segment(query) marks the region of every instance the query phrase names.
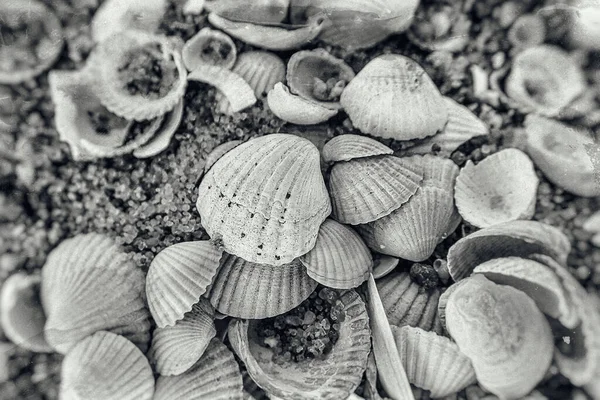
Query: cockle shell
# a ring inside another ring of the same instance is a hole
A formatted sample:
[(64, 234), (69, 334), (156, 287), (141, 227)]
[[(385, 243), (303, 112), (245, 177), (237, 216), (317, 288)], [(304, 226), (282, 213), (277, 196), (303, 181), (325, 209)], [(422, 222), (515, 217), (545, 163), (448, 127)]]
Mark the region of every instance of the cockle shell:
[(210, 241), (194, 241), (179, 243), (168, 247), (159, 252), (152, 261), (146, 279), (146, 291), (149, 308), (158, 327), (172, 326), (179, 320), (184, 318), (185, 313), (191, 311), (193, 306), (207, 290), (216, 275), (220, 260), (223, 252)]
[(341, 104), (356, 128), (365, 133), (380, 137), (401, 140), (410, 140), (433, 135), (441, 131), (448, 119), (448, 112), (442, 96), (433, 82), (420, 65), (410, 58), (396, 54), (386, 54), (378, 57), (369, 62), (348, 85), (341, 95)]
[(293, 135), (272, 134), (248, 141), (227, 153), (208, 171), (200, 185), (197, 206), (204, 227), (211, 237), (220, 236), (226, 251), (252, 262), (281, 266), (306, 253), (314, 247), (320, 225), (331, 212), (330, 200), (320, 169), (320, 157), (318, 149), (309, 141)]
[(245, 364), (252, 379), (271, 396), (292, 400), (309, 399), (340, 399), (345, 398), (356, 389), (360, 382), (365, 369), (370, 347), (370, 332), (368, 318), (364, 303), (354, 289), (340, 292), (340, 299), (344, 304), (345, 320), (340, 323), (339, 338), (331, 351), (324, 358), (307, 359), (301, 362), (288, 362), (278, 365), (272, 361), (272, 350), (261, 346), (257, 343), (255, 330), (259, 321), (235, 320), (230, 323), (229, 336), (233, 349)]
[(416, 386), (430, 391), (431, 397), (438, 398), (453, 394), (476, 382), (475, 372), (469, 358), (461, 352), (456, 344), (446, 337), (411, 326), (398, 327), (392, 326), (392, 330), (400, 356), (410, 382)]
[(127, 400), (149, 400), (153, 398), (154, 386), (154, 379), (151, 367), (143, 353), (134, 345), (122, 336), (104, 331), (99, 331), (77, 343), (63, 360), (61, 372), (60, 398), (66, 400), (118, 399)]
[(367, 279), (371, 271), (373, 262), (370, 251), (357, 233), (350, 228), (328, 218), (320, 227), (315, 247), (306, 254), (300, 257), (301, 263), (306, 266), (308, 275), (319, 283), (332, 288), (341, 289), (349, 289), (357, 287)]
[(145, 158), (152, 157), (167, 149), (173, 136), (176, 132), (181, 122), (184, 107), (182, 99), (170, 112), (166, 113), (157, 132), (155, 134), (153, 138), (133, 151), (133, 155), (138, 158)]
[(458, 166), (450, 160), (437, 156), (428, 154), (423, 156), (417, 155), (406, 158), (412, 162), (422, 164), (424, 177), (421, 186), (423, 187), (434, 187), (445, 191), (451, 194), (454, 193), (455, 182), (459, 172)]
[(168, 2), (165, 0), (105, 0), (95, 13), (91, 25), (91, 29), (92, 39), (97, 43), (101, 42), (114, 34), (125, 30), (129, 30), (133, 29), (153, 33), (158, 29), (162, 19), (167, 10)]
[(341, 161), (349, 161), (353, 159), (370, 157), (380, 155), (389, 155), (393, 154), (393, 150), (387, 146), (371, 138), (364, 136), (349, 134), (343, 134), (335, 137), (327, 142), (323, 148), (322, 153), (323, 161), (327, 163), (333, 163)]
[(221, 67), (227, 69), (231, 69), (236, 62), (237, 54), (237, 49), (232, 39), (227, 35), (219, 31), (208, 28), (203, 28), (195, 35), (184, 44), (182, 51), (182, 60), (188, 71), (194, 71), (198, 65), (211, 65)]
[(400, 260), (398, 258), (389, 256), (387, 255), (375, 254), (374, 260), (373, 273), (374, 278), (378, 279), (382, 278), (392, 272), (398, 265)]
[(533, 163), (526, 154), (517, 149), (506, 149), (487, 157), (476, 165), (469, 160), (456, 179), (455, 194), (456, 206), (463, 219), (475, 226), (481, 228), (518, 219), (530, 219), (535, 211), (536, 196), (539, 180), (536, 176)]
[(241, 144), (243, 142), (239, 140), (231, 140), (220, 145), (214, 148), (209, 154), (206, 158), (205, 163), (205, 173), (225, 154)]
[(508, 41), (512, 44), (515, 49), (520, 50), (531, 47), (540, 45), (546, 40), (546, 26), (544, 18), (539, 14), (523, 14), (514, 22), (508, 32)]
[(111, 239), (102, 234), (80, 234), (65, 240), (50, 252), (41, 272), (42, 281), (40, 293), (43, 307), (47, 317), (45, 332), (47, 342), (57, 351), (64, 354), (82, 339), (100, 330), (112, 331), (129, 338), (143, 349), (148, 345), (150, 324), (149, 314), (145, 304), (143, 272), (138, 268), (130, 257)]
[(258, 24), (277, 23), (281, 22), (287, 17), (290, 0), (248, 0), (244, 1), (236, 0), (206, 0), (205, 7), (209, 12), (213, 12), (220, 16), (234, 21), (253, 22)]
[(338, 113), (338, 110), (325, 107), (321, 105), (307, 100), (299, 96), (291, 94), (288, 88), (283, 83), (279, 82), (274, 85), (273, 89), (268, 92), (267, 97), (267, 102), (270, 109), (277, 117), (287, 122), (300, 125), (312, 125), (327, 121)]
[(197, 81), (209, 84), (215, 87), (226, 97), (229, 103), (232, 113), (238, 112), (255, 104), (257, 100), (252, 89), (244, 79), (235, 73), (226, 69), (220, 67), (208, 65), (199, 65), (188, 75), (188, 79), (192, 81)]
[(483, 387), (501, 398), (516, 399), (528, 394), (542, 379), (546, 373), (552, 360), (553, 337), (549, 324), (532, 299), (522, 292), (509, 286), (498, 285), (488, 280), (483, 275), (475, 275), (458, 283), (456, 289), (450, 294), (446, 308), (446, 322), (448, 330), (462, 352), (471, 359), (478, 381)]

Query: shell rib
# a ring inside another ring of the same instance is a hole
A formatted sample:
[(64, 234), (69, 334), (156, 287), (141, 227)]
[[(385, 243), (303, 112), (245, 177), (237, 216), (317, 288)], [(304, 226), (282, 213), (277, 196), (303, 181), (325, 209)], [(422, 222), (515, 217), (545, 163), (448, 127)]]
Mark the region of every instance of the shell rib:
[(244, 79), (235, 73), (226, 69), (220, 67), (209, 65), (198, 65), (188, 76), (188, 80), (197, 81), (209, 84), (216, 87), (228, 100), (232, 112), (238, 112), (255, 104), (257, 100), (254, 95), (254, 91)]
[(323, 148), (322, 153), (323, 162), (332, 163), (343, 161), (349, 161), (355, 159), (381, 155), (389, 155), (393, 154), (393, 150), (387, 146), (373, 139), (363, 136), (350, 134), (346, 134), (335, 137), (327, 142)]

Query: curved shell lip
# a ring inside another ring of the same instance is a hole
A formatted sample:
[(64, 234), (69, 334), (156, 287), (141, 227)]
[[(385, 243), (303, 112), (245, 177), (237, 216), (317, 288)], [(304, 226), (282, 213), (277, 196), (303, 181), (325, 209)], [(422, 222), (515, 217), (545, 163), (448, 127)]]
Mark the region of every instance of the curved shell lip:
[(343, 161), (349, 161), (358, 158), (363, 158), (381, 155), (392, 155), (394, 150), (374, 139), (364, 136), (349, 134), (345, 134), (334, 137), (325, 144), (322, 150), (322, 158), (325, 163), (333, 163)]
[(290, 0), (263, 0), (261, 1), (247, 1), (243, 2), (231, 1), (208, 1), (205, 5), (205, 9), (231, 21), (252, 23), (261, 24), (273, 24), (280, 23), (286, 19), (288, 13), (288, 9), (290, 5)]
[(315, 102), (310, 101), (295, 95), (290, 92), (289, 88), (279, 81), (267, 95), (267, 102), (271, 111), (282, 120), (299, 125), (312, 125), (327, 121), (338, 113), (338, 110), (325, 107)]
[(184, 64), (189, 71), (193, 71), (199, 64), (205, 64), (218, 66), (227, 69), (231, 69), (235, 64), (237, 57), (237, 49), (232, 39), (227, 35), (222, 32), (205, 27), (185, 43), (182, 50), (182, 59)]
[(204, 172), (207, 173), (214, 164), (224, 155), (228, 152), (232, 150), (236, 147), (242, 144), (242, 140), (233, 140), (226, 142), (216, 146), (206, 158), (205, 163)]
[(145, 158), (152, 157), (167, 149), (182, 120), (184, 108), (183, 99), (175, 107), (175, 108), (166, 114), (153, 138), (133, 151), (133, 155), (138, 158)]

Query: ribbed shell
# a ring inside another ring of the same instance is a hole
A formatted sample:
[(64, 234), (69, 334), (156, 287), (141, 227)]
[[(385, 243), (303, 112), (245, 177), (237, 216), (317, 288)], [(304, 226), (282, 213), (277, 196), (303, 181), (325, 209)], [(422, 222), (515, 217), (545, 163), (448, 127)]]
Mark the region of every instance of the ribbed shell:
[(349, 134), (343, 134), (335, 137), (326, 143), (322, 151), (322, 157), (324, 162), (329, 163), (333, 163), (341, 161), (349, 161), (353, 159), (382, 155), (389, 155), (393, 154), (393, 150), (387, 146), (373, 139), (364, 136)]
[(195, 304), (190, 312), (186, 313), (183, 319), (178, 321), (173, 327), (156, 328), (153, 335), (153, 339), (149, 357), (155, 362), (157, 372), (162, 375), (178, 375), (183, 373), (193, 366), (200, 358), (208, 346), (210, 341), (216, 334), (215, 324), (213, 319), (214, 311), (207, 299), (201, 298), (199, 302)]
[(434, 83), (422, 68), (412, 59), (396, 54), (390, 54), (377, 57), (367, 64), (348, 85), (341, 96), (341, 104), (356, 128), (365, 133), (380, 137), (401, 140), (410, 140), (433, 135), (441, 131), (448, 119), (446, 104)]
[(321, 226), (319, 232), (315, 246), (310, 252), (300, 258), (301, 263), (306, 266), (308, 275), (319, 283), (332, 288), (341, 289), (349, 289), (357, 287), (368, 278), (373, 262), (370, 251), (357, 233), (350, 228), (328, 218)]
[(152, 33), (157, 30), (164, 15), (167, 10), (168, 2), (165, 0), (105, 0), (95, 13), (91, 23), (91, 31), (92, 39), (97, 43), (101, 42), (110, 36), (121, 31), (134, 29)]
[[(236, 62), (237, 54), (237, 49), (232, 39), (227, 35), (219, 31), (208, 28), (204, 28), (186, 42), (182, 49), (182, 60), (188, 71), (193, 71), (200, 65), (211, 65), (227, 69), (231, 69)], [(205, 54), (205, 50), (208, 50), (208, 54)], [(216, 59), (215, 54), (220, 58)]]
[(150, 316), (145, 304), (144, 287), (144, 275), (127, 254), (108, 237), (100, 234), (83, 234), (65, 240), (50, 252), (41, 272), (41, 300), (47, 319), (45, 327), (46, 340), (57, 351), (64, 354), (83, 338), (100, 330), (112, 331), (129, 338), (144, 350), (149, 340)]
[(170, 112), (166, 113), (158, 130), (153, 138), (149, 141), (133, 151), (133, 155), (138, 158), (145, 158), (152, 157), (167, 149), (173, 136), (176, 132), (181, 122), (184, 107), (182, 99)]
[(292, 135), (273, 134), (251, 140), (237, 147), (226, 154), (208, 171), (200, 185), (197, 206), (204, 227), (211, 237), (221, 236), (226, 251), (252, 262), (274, 265), (283, 265), (308, 252), (314, 246), (320, 225), (331, 212), (331, 206), (320, 168), (320, 157), (317, 148), (307, 140)]
[(406, 326), (401, 328), (393, 326), (392, 330), (400, 356), (410, 382), (416, 386), (430, 391), (432, 397), (437, 398), (451, 395), (476, 382), (475, 372), (469, 358), (461, 353), (457, 345), (449, 339), (443, 336), (417, 328)]
[(149, 308), (158, 327), (173, 326), (175, 322), (184, 318), (184, 314), (192, 310), (193, 306), (207, 290), (217, 273), (222, 252), (211, 241), (195, 241), (175, 244), (164, 249), (156, 255), (150, 266), (146, 280), (146, 291)]
[(377, 255), (374, 260), (373, 275), (376, 280), (382, 278), (390, 273), (398, 266), (399, 262), (398, 258), (386, 255)]
[(354, 225), (373, 221), (389, 214), (403, 205), (415, 194), (423, 177), (422, 166), (397, 157), (384, 155), (374, 158), (355, 159), (347, 162), (336, 163), (332, 168), (329, 180), (330, 192), (333, 208), (333, 217), (340, 222)]
[(406, 158), (416, 163), (420, 163), (423, 167), (423, 176), (422, 187), (429, 186), (439, 188), (451, 194), (454, 193), (455, 180), (459, 174), (459, 168), (453, 161), (436, 156), (430, 155), (417, 156), (419, 155)]
[(131, 400), (149, 400), (153, 398), (154, 386), (154, 379), (151, 367), (144, 355), (137, 347), (123, 337), (109, 332), (100, 331), (81, 341), (67, 354), (62, 363), (60, 391), (60, 398), (64, 400), (97, 400), (108, 399)]
[(216, 147), (211, 151), (206, 158), (204, 170), (206, 172), (225, 154), (236, 147), (243, 143), (239, 140), (231, 140), (220, 145)]
[(244, 79), (235, 73), (226, 69), (217, 66), (207, 65), (198, 65), (188, 76), (188, 80), (206, 83), (215, 87), (227, 98), (232, 112), (238, 112), (255, 104), (257, 100), (252, 89)]
[(268, 92), (267, 97), (267, 102), (270, 109), (277, 117), (287, 122), (299, 125), (314, 125), (328, 120), (338, 113), (337, 109), (328, 108), (317, 103), (292, 94), (286, 86), (279, 82), (274, 85), (273, 89)]
[(301, 304), (315, 289), (318, 283), (307, 275), (305, 267), (298, 261), (278, 266), (252, 263), (238, 257), (226, 254), (222, 259), (219, 273), (212, 285), (208, 296), (215, 309), (224, 314), (239, 318), (262, 319), (282, 314)]

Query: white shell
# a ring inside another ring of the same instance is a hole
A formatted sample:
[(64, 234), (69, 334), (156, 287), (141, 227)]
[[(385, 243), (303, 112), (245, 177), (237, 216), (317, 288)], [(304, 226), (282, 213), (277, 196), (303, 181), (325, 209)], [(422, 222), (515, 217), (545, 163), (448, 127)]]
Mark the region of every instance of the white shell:
[(265, 25), (282, 22), (287, 17), (290, 0), (226, 0), (210, 1), (205, 2), (205, 7), (209, 12), (213, 12), (222, 17), (236, 21), (252, 22)]
[(389, 155), (393, 154), (393, 150), (387, 146), (371, 138), (364, 136), (349, 134), (345, 134), (334, 137), (325, 144), (322, 151), (322, 157), (324, 162), (329, 163), (333, 163), (341, 161), (349, 161), (353, 159), (362, 158), (380, 155)]
[(221, 67), (227, 69), (231, 69), (236, 62), (237, 54), (237, 50), (232, 38), (221, 32), (207, 27), (202, 29), (185, 43), (182, 49), (182, 60), (188, 71), (193, 71), (200, 65), (211, 65)]
[(287, 122), (300, 125), (314, 125), (326, 121), (334, 116), (338, 113), (338, 109), (332, 109), (290, 93), (289, 88), (279, 81), (267, 95), (267, 102), (270, 109), (277, 117)]
[(121, 31), (133, 29), (145, 31), (152, 33), (157, 30), (164, 15), (167, 10), (168, 3), (167, 0), (105, 0), (95, 13), (91, 23), (91, 29), (92, 39), (97, 43), (101, 42), (112, 35)]
[(374, 260), (373, 275), (375, 279), (380, 279), (392, 272), (398, 265), (400, 260), (398, 258), (386, 255), (380, 255), (376, 254)]
[(226, 97), (229, 102), (232, 112), (238, 112), (255, 104), (257, 100), (254, 95), (254, 91), (244, 79), (235, 73), (226, 69), (220, 67), (208, 65), (199, 65), (188, 76), (189, 80), (202, 82), (214, 86)]
[(206, 174), (206, 172), (225, 154), (234, 148), (243, 143), (239, 140), (233, 140), (224, 143), (216, 147), (210, 152), (206, 158), (204, 170)]
[(166, 114), (155, 136), (146, 143), (133, 151), (133, 155), (138, 158), (145, 158), (152, 157), (167, 149), (173, 136), (176, 132), (180, 124), (183, 114), (184, 105), (182, 99), (175, 108)]

